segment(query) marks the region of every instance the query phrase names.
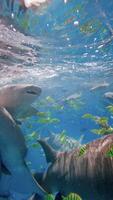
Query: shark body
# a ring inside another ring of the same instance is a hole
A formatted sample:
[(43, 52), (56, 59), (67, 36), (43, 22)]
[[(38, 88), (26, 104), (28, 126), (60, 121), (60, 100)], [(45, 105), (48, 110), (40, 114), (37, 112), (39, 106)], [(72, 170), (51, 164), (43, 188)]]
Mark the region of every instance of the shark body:
[(83, 155), (79, 156), (81, 150), (80, 148), (73, 150), (69, 152), (57, 152), (49, 145), (43, 140), (39, 140), (39, 142), (43, 148), (45, 153), (47, 162), (51, 163), (48, 168), (44, 173), (36, 173), (34, 176), (38, 183), (49, 193), (54, 193), (59, 192), (64, 196), (69, 194), (73, 192), (78, 194), (85, 200), (101, 200), (99, 199), (106, 200), (106, 199), (113, 200), (113, 157), (106, 154), (113, 146), (113, 134), (111, 134), (94, 141), (86, 145), (86, 151)]
[(10, 114), (5, 108), (1, 107), (0, 108), (0, 154), (1, 162), (7, 169), (10, 172), (12, 180), (10, 186), (10, 190), (13, 191), (24, 194), (26, 194), (30, 195), (34, 193), (38, 193), (42, 195), (45, 194), (44, 190), (37, 184), (27, 166), (25, 162), (25, 158), (27, 153), (27, 150), (23, 134), (22, 135), (21, 129), (17, 125)]

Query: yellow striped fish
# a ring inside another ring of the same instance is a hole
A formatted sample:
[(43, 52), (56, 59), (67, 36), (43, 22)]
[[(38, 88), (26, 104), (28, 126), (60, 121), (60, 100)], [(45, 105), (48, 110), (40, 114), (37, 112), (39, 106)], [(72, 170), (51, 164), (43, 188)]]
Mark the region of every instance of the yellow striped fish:
[(70, 193), (67, 197), (63, 197), (63, 200), (82, 200), (80, 196), (78, 194), (74, 193)]

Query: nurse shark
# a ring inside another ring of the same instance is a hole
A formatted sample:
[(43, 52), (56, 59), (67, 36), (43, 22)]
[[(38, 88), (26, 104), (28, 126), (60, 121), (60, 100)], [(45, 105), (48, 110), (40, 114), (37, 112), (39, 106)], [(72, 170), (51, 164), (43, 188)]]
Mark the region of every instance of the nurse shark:
[[(47, 170), (43, 173), (35, 173), (34, 176), (38, 183), (43, 187), (46, 192), (55, 194), (56, 192), (60, 192), (61, 195), (65, 196), (72, 192), (79, 194), (84, 200), (108, 200), (106, 199), (113, 200), (113, 152), (112, 154), (113, 146), (113, 133), (85, 145), (86, 152), (85, 149), (80, 156), (81, 148), (75, 149), (69, 152), (58, 152), (53, 149), (46, 141), (42, 140), (38, 140), (42, 147), (45, 153), (47, 162), (50, 163)], [(112, 152), (110, 157), (108, 152)]]
[(45, 194), (44, 190), (37, 184), (27, 166), (25, 162), (25, 159), (27, 154), (27, 150), (24, 137), (22, 133), (20, 128), (17, 125), (10, 114), (5, 108), (1, 107), (0, 108), (0, 154), (1, 162), (7, 169), (10, 172), (12, 180), (10, 186), (10, 190), (16, 192), (24, 194), (30, 195), (34, 193), (39, 193), (37, 194), (43, 195)]
[(0, 105), (1, 107), (5, 107), (12, 116), (15, 119), (27, 117), (33, 115), (37, 113), (36, 109), (31, 106), (31, 105), (37, 98), (41, 93), (41, 88), (37, 86), (26, 84), (18, 84), (14, 85), (7, 85), (3, 87), (0, 88)]

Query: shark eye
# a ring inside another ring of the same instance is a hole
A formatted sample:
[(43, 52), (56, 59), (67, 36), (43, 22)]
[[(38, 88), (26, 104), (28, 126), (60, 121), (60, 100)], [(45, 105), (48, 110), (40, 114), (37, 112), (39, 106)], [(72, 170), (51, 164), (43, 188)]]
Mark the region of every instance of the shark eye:
[(33, 91), (29, 90), (30, 91), (25, 91), (29, 94), (31, 94), (36, 95), (37, 93)]

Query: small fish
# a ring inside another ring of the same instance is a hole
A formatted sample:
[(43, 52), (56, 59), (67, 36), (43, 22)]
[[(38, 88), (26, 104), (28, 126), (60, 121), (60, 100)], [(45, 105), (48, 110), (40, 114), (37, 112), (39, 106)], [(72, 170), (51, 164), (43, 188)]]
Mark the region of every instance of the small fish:
[(83, 136), (82, 134), (78, 140), (68, 136), (66, 131), (64, 129), (60, 134), (50, 133), (50, 135), (44, 139), (47, 141), (48, 141), (49, 144), (57, 150), (64, 151), (69, 151), (74, 149), (75, 148), (81, 147), (81, 144), (83, 140), (84, 134)]
[(34, 148), (39, 148), (41, 146), (37, 143), (33, 143), (31, 146)]
[(79, 157), (83, 156), (86, 152), (87, 151), (87, 147), (88, 146), (84, 145), (81, 147), (80, 148), (78, 155)]
[(109, 99), (113, 100), (113, 92), (107, 92), (104, 94), (104, 98), (105, 97)]
[(74, 193), (70, 193), (67, 197), (63, 197), (63, 200), (82, 200), (80, 196), (78, 194)]
[(106, 107), (109, 112), (112, 113), (113, 113), (113, 105), (110, 105)]
[(40, 118), (38, 121), (38, 123), (45, 124), (58, 123), (60, 122), (60, 120), (56, 118), (52, 118), (49, 117), (45, 118)]
[(113, 148), (112, 146), (108, 152), (107, 150), (106, 156), (109, 157), (113, 157)]
[(89, 113), (87, 113), (83, 115), (82, 118), (85, 119), (91, 119), (95, 121), (97, 118), (97, 117)]
[(46, 98), (47, 102), (52, 103), (56, 102), (55, 101), (51, 96), (47, 96)]
[(95, 33), (98, 29), (99, 31), (99, 29), (102, 25), (102, 23), (97, 19), (94, 19), (90, 20), (81, 25), (80, 26), (80, 31), (85, 34), (90, 34)]
[(108, 87), (110, 84), (106, 82), (102, 82), (104, 83), (98, 83), (93, 86), (90, 90), (91, 91), (97, 90), (98, 89), (102, 89)]
[(71, 95), (69, 95), (66, 99), (66, 101), (71, 100), (75, 100), (80, 98), (81, 97), (81, 93), (75, 93)]
[(38, 112), (37, 115), (39, 117), (46, 117), (47, 115), (47, 113), (45, 112)]
[(37, 139), (38, 135), (39, 136), (37, 132), (33, 131), (32, 133), (25, 136), (25, 139), (28, 140), (33, 140)]

